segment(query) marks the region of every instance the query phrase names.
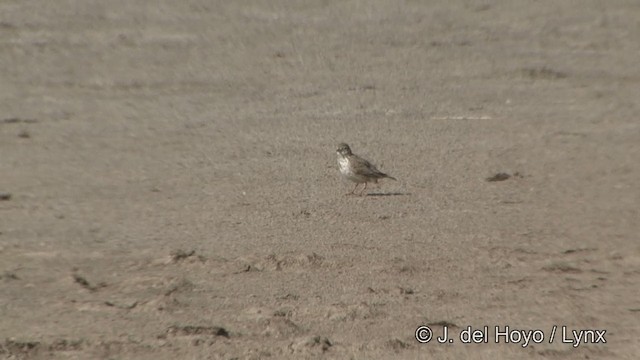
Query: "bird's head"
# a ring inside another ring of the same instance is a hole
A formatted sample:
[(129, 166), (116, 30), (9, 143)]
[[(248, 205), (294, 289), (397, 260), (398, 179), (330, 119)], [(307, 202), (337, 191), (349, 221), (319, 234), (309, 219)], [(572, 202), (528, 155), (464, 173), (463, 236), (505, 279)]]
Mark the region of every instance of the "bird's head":
[(350, 147), (345, 143), (341, 143), (340, 145), (339, 143), (337, 150), (336, 150), (339, 155), (343, 156), (352, 155), (352, 153)]

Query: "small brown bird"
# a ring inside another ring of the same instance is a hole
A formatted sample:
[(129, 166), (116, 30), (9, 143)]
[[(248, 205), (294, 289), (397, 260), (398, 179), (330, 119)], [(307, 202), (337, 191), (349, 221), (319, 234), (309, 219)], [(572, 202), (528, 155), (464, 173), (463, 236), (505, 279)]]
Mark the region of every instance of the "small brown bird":
[(365, 183), (360, 195), (363, 195), (368, 182), (372, 182), (377, 183), (378, 179), (389, 178), (393, 180), (398, 180), (393, 177), (381, 172), (372, 164), (368, 161), (352, 153), (350, 147), (345, 143), (339, 144), (337, 149), (339, 170), (343, 177), (356, 183), (354, 189), (349, 193), (345, 195), (355, 194), (355, 191), (361, 183)]

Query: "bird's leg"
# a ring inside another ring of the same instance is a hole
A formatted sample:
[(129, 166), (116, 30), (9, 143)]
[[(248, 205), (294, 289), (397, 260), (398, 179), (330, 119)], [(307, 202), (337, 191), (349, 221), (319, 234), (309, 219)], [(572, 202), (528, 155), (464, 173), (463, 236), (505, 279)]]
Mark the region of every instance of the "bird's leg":
[(346, 195), (346, 196), (350, 195), (355, 194), (355, 191), (359, 185), (359, 183), (356, 183), (354, 189), (350, 192), (344, 195)]
[(368, 182), (366, 182), (365, 181), (364, 186), (360, 193), (360, 196), (364, 195), (364, 193), (367, 187)]

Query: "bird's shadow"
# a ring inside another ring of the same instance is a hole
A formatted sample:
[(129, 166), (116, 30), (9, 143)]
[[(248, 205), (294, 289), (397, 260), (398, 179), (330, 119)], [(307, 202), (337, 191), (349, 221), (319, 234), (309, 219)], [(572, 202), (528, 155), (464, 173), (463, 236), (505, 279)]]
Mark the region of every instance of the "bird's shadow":
[(411, 193), (403, 192), (389, 192), (385, 193), (369, 193), (365, 195), (368, 196), (379, 197), (388, 196), (406, 196), (411, 195)]

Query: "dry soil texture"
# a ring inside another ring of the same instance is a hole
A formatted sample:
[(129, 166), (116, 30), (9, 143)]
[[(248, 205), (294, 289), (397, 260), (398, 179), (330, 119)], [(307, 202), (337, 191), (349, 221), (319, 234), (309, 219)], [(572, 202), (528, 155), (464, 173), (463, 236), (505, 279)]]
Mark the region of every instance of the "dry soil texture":
[[(640, 351), (640, 104), (640, 4), (636, 1), (393, 1), (389, 0), (261, 1), (1, 0), (0, 15), (0, 357), (10, 359), (540, 359), (636, 359)], [(343, 196), (352, 187), (338, 176), (335, 148), (342, 141), (399, 180), (384, 181), (363, 197)], [(494, 327), (543, 331), (543, 343), (494, 343)], [(571, 330), (606, 330), (606, 344), (562, 344), (561, 327)], [(438, 335), (447, 327), (454, 343), (417, 343), (413, 332), (426, 324)], [(469, 326), (479, 329), (490, 327), (487, 344), (463, 344), (458, 336)], [(553, 325), (559, 326), (554, 342), (548, 343)]]

